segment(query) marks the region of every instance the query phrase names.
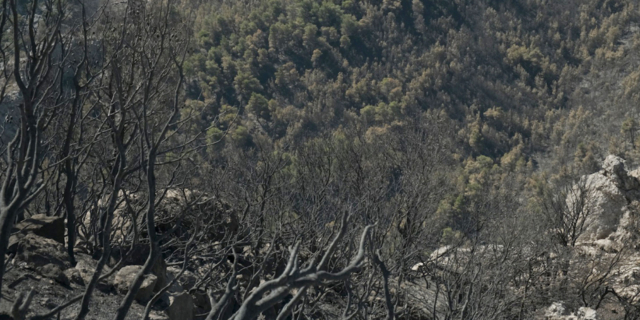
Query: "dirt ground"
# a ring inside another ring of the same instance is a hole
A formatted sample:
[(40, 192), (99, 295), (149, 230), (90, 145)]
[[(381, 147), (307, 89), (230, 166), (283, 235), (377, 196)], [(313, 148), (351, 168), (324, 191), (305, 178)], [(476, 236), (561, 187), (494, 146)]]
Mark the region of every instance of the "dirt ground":
[[(74, 297), (83, 293), (85, 287), (74, 283), (67, 287), (52, 280), (41, 276), (35, 271), (22, 266), (14, 266), (9, 263), (4, 279), (2, 297), (0, 301), (0, 310), (5, 311), (9, 310), (19, 292), (27, 292), (32, 288), (36, 291), (27, 318), (39, 314), (43, 314)], [(90, 306), (90, 311), (86, 320), (111, 320), (123, 296), (114, 292), (103, 292), (95, 290)], [(127, 319), (141, 319), (145, 307), (135, 301), (129, 312)], [(73, 319), (79, 310), (80, 301), (62, 311), (59, 319)], [(162, 311), (158, 310), (163, 307), (161, 302), (151, 314), (150, 319), (166, 319)]]

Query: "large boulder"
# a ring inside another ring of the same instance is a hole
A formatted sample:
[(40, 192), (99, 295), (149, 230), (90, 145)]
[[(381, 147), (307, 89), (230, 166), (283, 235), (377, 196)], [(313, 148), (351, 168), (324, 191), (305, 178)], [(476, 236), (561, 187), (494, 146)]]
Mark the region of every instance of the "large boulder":
[[(142, 266), (126, 266), (117, 272), (114, 281), (114, 285), (118, 292), (125, 295), (129, 290), (139, 272), (142, 270)], [(153, 295), (154, 289), (158, 280), (156, 276), (152, 274), (146, 274), (144, 278), (143, 282), (135, 297), (136, 301), (141, 302), (147, 302)]]
[(26, 262), (31, 268), (39, 268), (49, 264), (53, 264), (58, 266), (63, 270), (67, 269), (70, 265), (69, 259), (64, 246), (60, 243), (54, 240), (30, 233), (21, 238), (17, 245), (17, 251), (16, 260)]
[(625, 167), (625, 160), (614, 155), (608, 155), (603, 163), (601, 174), (606, 176), (623, 192), (631, 197), (636, 198), (640, 195), (640, 183), (634, 175), (630, 175)]
[[(114, 264), (122, 259), (123, 265), (128, 266), (140, 266), (145, 264), (150, 252), (149, 244), (143, 244), (139, 243), (127, 248), (121, 248), (112, 254), (112, 260)], [(155, 291), (159, 291), (163, 287), (167, 285), (167, 267), (164, 259), (158, 258), (152, 268), (151, 273), (157, 277)]]
[[(97, 265), (97, 261), (93, 260), (91, 256), (83, 254), (77, 254), (76, 257), (77, 263), (75, 267), (84, 285), (89, 284), (94, 273)], [(112, 276), (97, 283), (96, 288), (103, 292), (110, 292), (113, 287), (113, 280), (116, 275), (112, 275)], [(103, 275), (110, 272), (111, 270), (108, 266), (104, 266), (102, 273)]]
[(192, 297), (186, 291), (182, 291), (184, 292), (169, 294), (169, 307), (165, 310), (170, 320), (189, 320), (193, 319), (194, 315), (194, 302)]
[(37, 214), (20, 222), (14, 226), (14, 232), (27, 233), (33, 233), (39, 236), (57, 241), (64, 245), (65, 226), (63, 217), (47, 216), (43, 214)]
[(37, 214), (18, 223), (14, 226), (12, 234), (9, 240), (7, 252), (10, 253), (15, 253), (17, 249), (17, 246), (21, 239), (28, 234), (31, 233), (41, 237), (53, 240), (62, 244), (64, 244), (65, 234), (65, 229), (64, 218), (60, 217), (47, 216), (43, 214)]
[(198, 313), (208, 312), (211, 308), (210, 300), (206, 292), (202, 290), (192, 290), (198, 282), (198, 277), (193, 271), (186, 270), (180, 275), (181, 269), (176, 267), (167, 267), (167, 281), (169, 282), (173, 281), (176, 277), (180, 276), (174, 283), (168, 290), (169, 293), (179, 293), (185, 290), (190, 293), (193, 299), (194, 305), (197, 309)]
[[(132, 193), (127, 193), (121, 190), (118, 194), (116, 201), (116, 205), (112, 220), (112, 243), (125, 243), (133, 237), (132, 226), (134, 219), (134, 210), (137, 214), (135, 221), (140, 230), (144, 224), (144, 210), (137, 210), (144, 207), (145, 201), (140, 194)], [(97, 206), (90, 208), (84, 215), (83, 225), (91, 228), (99, 226), (100, 215), (109, 204), (111, 196), (107, 195), (98, 201)], [(120, 248), (124, 251), (130, 248)]]

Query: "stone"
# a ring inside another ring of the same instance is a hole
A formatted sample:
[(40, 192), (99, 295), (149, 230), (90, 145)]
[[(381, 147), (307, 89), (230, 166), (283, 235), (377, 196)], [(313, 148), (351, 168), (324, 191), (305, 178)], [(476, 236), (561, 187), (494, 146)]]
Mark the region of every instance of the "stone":
[(169, 295), (169, 307), (165, 310), (170, 320), (189, 320), (193, 319), (194, 313), (194, 305), (193, 298), (185, 291)]
[[(112, 243), (127, 243), (127, 236), (131, 236), (128, 231), (131, 227), (132, 218), (127, 206), (130, 205), (135, 208), (140, 208), (145, 204), (145, 200), (139, 194), (131, 193), (127, 194), (128, 202), (124, 200), (124, 191), (120, 190), (118, 194), (117, 204), (113, 214), (112, 223)], [(100, 218), (98, 213), (101, 212), (100, 208), (107, 208), (111, 195), (107, 195), (103, 198), (98, 200), (97, 207), (90, 208), (84, 215), (83, 223), (88, 226), (93, 224), (97, 224)], [(144, 214), (141, 213), (136, 217), (137, 225), (140, 226), (144, 225)], [(139, 257), (138, 255), (133, 257)]]
[(603, 251), (609, 253), (617, 253), (622, 250), (623, 245), (619, 242), (608, 239), (600, 239), (593, 242), (594, 245)]
[(462, 270), (472, 257), (476, 259), (483, 257), (489, 259), (489, 258), (499, 256), (504, 250), (503, 245), (479, 245), (472, 251), (472, 247), (459, 247), (447, 246), (441, 247), (431, 253), (429, 265), (415, 265), (418, 271), (422, 268), (433, 266), (443, 270), (448, 270), (454, 272), (462, 272)]
[[(177, 281), (180, 287), (187, 291), (193, 288), (196, 284), (198, 280), (197, 276), (193, 272), (186, 270), (180, 277)], [(173, 267), (167, 268), (168, 281), (170, 281), (176, 277), (180, 274), (181, 268)]]
[(48, 264), (54, 264), (59, 266), (63, 270), (69, 267), (70, 263), (64, 246), (60, 243), (54, 240), (29, 233), (20, 240), (17, 246), (17, 252), (16, 259), (27, 263), (31, 267), (38, 268)]
[(545, 317), (549, 318), (560, 317), (561, 317), (568, 314), (566, 311), (566, 309), (562, 303), (558, 302), (554, 302), (545, 312)]
[(17, 252), (18, 245), (23, 238), (28, 234), (34, 234), (44, 238), (54, 240), (64, 245), (64, 237), (65, 231), (64, 218), (60, 217), (52, 217), (41, 214), (37, 214), (16, 224), (12, 231), (12, 235), (10, 236), (6, 252), (11, 254)]
[[(177, 280), (173, 282), (173, 283), (167, 290), (168, 293), (176, 293), (181, 292), (185, 290), (184, 287), (181, 286), (179, 281)], [(175, 278), (175, 276), (168, 268), (167, 273), (167, 283), (172, 282)]]
[(149, 255), (150, 249), (148, 244), (137, 243), (132, 245), (119, 247), (118, 246), (118, 250), (112, 250), (112, 259), (115, 261), (119, 261), (122, 259), (124, 265), (144, 265)]
[[(114, 285), (118, 292), (125, 295), (129, 290), (137, 275), (142, 270), (142, 266), (126, 266), (118, 271), (114, 280)], [(144, 280), (135, 297), (136, 301), (141, 302), (145, 302), (151, 299), (158, 279), (155, 275), (151, 274), (144, 275)]]
[(608, 155), (604, 161), (602, 167), (602, 173), (606, 176), (610, 178), (619, 188), (625, 191), (633, 190), (638, 191), (640, 188), (640, 182), (632, 175), (628, 173), (625, 167), (625, 161), (621, 158), (614, 155)]
[(583, 320), (597, 320), (600, 318), (598, 318), (596, 310), (586, 307), (581, 307), (576, 313), (578, 319)]
[(47, 264), (38, 269), (38, 272), (43, 276), (47, 278), (52, 279), (61, 284), (65, 286), (70, 286), (70, 281), (60, 266), (55, 264)]
[(167, 320), (169, 319), (167, 315), (163, 313), (161, 313), (155, 310), (152, 310), (149, 315), (149, 319), (152, 320)]
[(45, 298), (40, 300), (40, 305), (45, 307), (49, 309), (52, 309), (56, 307), (57, 305), (53, 299), (49, 298)]
[[(191, 190), (169, 189), (163, 196), (162, 200), (156, 208), (156, 228), (163, 233), (170, 231), (175, 235), (179, 236), (192, 230), (195, 224), (208, 224), (215, 225), (215, 228), (208, 228), (207, 239), (213, 242), (223, 239), (231, 233), (236, 234), (240, 228), (239, 219), (229, 204), (198, 191)], [(129, 230), (132, 225), (132, 220), (135, 219), (141, 236), (146, 236), (144, 212), (136, 209), (146, 207), (146, 196), (141, 193), (127, 193), (128, 201), (120, 201), (126, 195), (120, 190), (118, 203), (112, 220), (114, 233), (113, 243), (130, 243), (132, 234), (125, 234), (121, 230)], [(99, 211), (92, 207), (84, 216), (84, 225), (90, 225), (91, 221), (99, 219), (94, 213)], [(109, 196), (98, 201), (97, 207), (107, 207)], [(135, 217), (131, 217), (129, 205), (141, 213)], [(174, 228), (179, 219), (181, 227)], [(188, 206), (189, 210), (184, 210)]]
[[(75, 267), (83, 281), (84, 285), (89, 284), (94, 273), (95, 269), (97, 265), (97, 261), (93, 260), (90, 256), (82, 254), (77, 254), (76, 257), (77, 263)], [(96, 286), (97, 289), (103, 292), (110, 292), (113, 287), (113, 281), (114, 275), (97, 283)], [(109, 267), (105, 266), (103, 269), (102, 274), (105, 274), (111, 271)]]
[(36, 214), (16, 224), (13, 229), (13, 233), (18, 232), (24, 234), (31, 233), (45, 238), (54, 240), (64, 245), (65, 226), (63, 217), (47, 216), (43, 214)]
[(83, 279), (78, 270), (79, 269), (74, 268), (70, 268), (66, 270), (65, 269), (64, 273), (71, 283), (74, 283), (79, 285), (83, 285), (85, 284)]
[(548, 320), (600, 320), (597, 314), (596, 310), (586, 307), (581, 307), (574, 313), (570, 313), (565, 307), (562, 302), (554, 302), (550, 307), (546, 309), (545, 314), (545, 319)]
[[(584, 225), (585, 229), (578, 238), (578, 243), (587, 243), (605, 239), (613, 240), (619, 242), (632, 236), (626, 227), (633, 222), (633, 210), (629, 204), (640, 199), (640, 182), (632, 175), (627, 172), (625, 168), (624, 160), (616, 156), (610, 155), (604, 160), (601, 171), (582, 177), (579, 182), (572, 189), (566, 200), (568, 208), (582, 210), (582, 214), (586, 216)], [(607, 245), (606, 250), (616, 250), (615, 246)]]

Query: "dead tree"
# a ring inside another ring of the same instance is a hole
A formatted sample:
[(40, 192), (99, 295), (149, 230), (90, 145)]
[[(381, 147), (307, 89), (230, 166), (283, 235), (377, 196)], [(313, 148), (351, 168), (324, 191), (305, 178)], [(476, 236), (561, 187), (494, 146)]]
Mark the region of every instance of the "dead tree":
[[(140, 42), (135, 41), (132, 45), (138, 48), (140, 54), (133, 50), (128, 58), (140, 61), (140, 70), (143, 77), (139, 79), (139, 84), (142, 88), (140, 105), (132, 110), (140, 129), (140, 144), (145, 152), (141, 152), (140, 162), (146, 175), (146, 184), (148, 196), (145, 220), (150, 249), (149, 255), (141, 270), (136, 277), (117, 311), (114, 319), (120, 320), (124, 319), (144, 279), (145, 274), (149, 273), (156, 262), (161, 256), (159, 237), (155, 230), (156, 207), (164, 196), (158, 197), (156, 173), (158, 162), (158, 157), (167, 153), (167, 148), (183, 154), (177, 158), (184, 157), (184, 150), (192, 140), (170, 146), (168, 135), (170, 128), (180, 125), (190, 119), (179, 119), (180, 108), (183, 104), (181, 93), (184, 81), (183, 66), (186, 57), (188, 42), (176, 39), (188, 37), (174, 26), (172, 28), (171, 15), (173, 6), (170, 2), (165, 6), (146, 8), (142, 5), (141, 15), (144, 20), (159, 19), (160, 24), (149, 30), (141, 29), (138, 37)], [(176, 82), (172, 87), (165, 85), (173, 76)], [(172, 96), (166, 97), (162, 91), (172, 89)], [(179, 161), (174, 159), (170, 161), (179, 165)], [(165, 188), (164, 193), (169, 189)]]
[[(12, 41), (9, 49), (12, 56), (13, 81), (18, 88), (22, 100), (16, 107), (19, 114), (19, 120), (14, 137), (5, 147), (6, 161), (0, 197), (0, 257), (4, 257), (14, 221), (45, 186), (40, 177), (41, 168), (45, 146), (41, 142), (51, 120), (58, 113), (55, 104), (50, 103), (58, 84), (56, 70), (52, 65), (55, 61), (54, 52), (60, 42), (59, 31), (64, 17), (63, 6), (60, 0), (43, 7), (37, 0), (31, 1), (25, 18), (19, 12), (16, 0), (4, 2), (2, 24), (9, 20), (12, 22), (11, 29)], [(38, 23), (47, 27), (36, 29), (35, 15), (42, 9), (48, 12)], [(0, 273), (4, 273), (4, 259), (0, 259)], [(8, 61), (4, 61), (6, 69)], [(2, 285), (0, 276), (0, 291)]]
[[(291, 312), (293, 308), (304, 296), (308, 287), (325, 285), (331, 281), (343, 281), (362, 268), (365, 257), (365, 242), (372, 225), (365, 227), (360, 240), (358, 251), (349, 264), (341, 270), (336, 272), (329, 272), (324, 270), (332, 257), (347, 228), (346, 224), (347, 219), (345, 215), (341, 229), (333, 240), (320, 260), (315, 259), (309, 262), (307, 267), (301, 268), (298, 255), (301, 244), (297, 243), (290, 249), (290, 256), (284, 271), (281, 275), (274, 279), (265, 282), (259, 286), (245, 299), (237, 312), (231, 318), (235, 320), (251, 320), (257, 318), (259, 314), (271, 308), (282, 301), (293, 290), (297, 290), (294, 296), (281, 310), (277, 319), (284, 319)], [(219, 310), (212, 310), (210, 314), (215, 314)], [(230, 278), (231, 288), (233, 285)]]
[(586, 223), (592, 212), (592, 206), (593, 192), (585, 179), (582, 179), (576, 183), (544, 190), (541, 203), (543, 214), (552, 231), (563, 245), (568, 246), (575, 246), (578, 239), (584, 232), (587, 226)]

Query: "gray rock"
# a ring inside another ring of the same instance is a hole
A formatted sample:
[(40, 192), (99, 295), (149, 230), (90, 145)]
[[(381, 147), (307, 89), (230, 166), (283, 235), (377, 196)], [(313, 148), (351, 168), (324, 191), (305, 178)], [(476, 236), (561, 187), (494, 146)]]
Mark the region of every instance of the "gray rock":
[[(138, 273), (142, 270), (142, 266), (127, 266), (119, 270), (114, 279), (114, 285), (118, 292), (125, 295), (129, 290), (131, 285), (134, 281)], [(139, 302), (146, 302), (152, 297), (158, 278), (152, 274), (146, 274), (144, 280), (140, 288), (136, 294), (135, 299)]]
[(152, 310), (149, 315), (149, 319), (152, 320), (167, 320), (169, 319), (167, 315), (163, 313), (159, 312), (155, 310)]
[[(97, 265), (97, 261), (93, 260), (90, 256), (82, 254), (77, 254), (76, 257), (77, 263), (75, 267), (79, 274), (82, 279), (82, 282), (86, 285), (90, 282), (95, 270)], [(97, 289), (103, 292), (110, 292), (113, 287), (112, 283), (115, 276), (111, 276), (110, 278), (100, 281), (95, 285)], [(105, 274), (111, 271), (109, 267), (105, 266), (102, 273)]]
[(60, 266), (55, 264), (47, 264), (38, 269), (38, 270), (41, 275), (47, 278), (52, 279), (61, 284), (65, 286), (70, 286), (70, 281)]
[(31, 267), (38, 268), (48, 264), (54, 264), (59, 266), (63, 270), (67, 269), (70, 265), (66, 251), (62, 244), (54, 240), (29, 233), (20, 240), (17, 246), (17, 252), (16, 259), (19, 261), (24, 261)]
[[(177, 293), (181, 292), (185, 290), (180, 284), (177, 280), (168, 288), (167, 292), (170, 293)], [(170, 282), (174, 280), (176, 278), (175, 277), (172, 273), (168, 272), (167, 273), (167, 281)]]
[(193, 319), (194, 313), (194, 305), (193, 298), (185, 291), (179, 293), (169, 294), (169, 306), (166, 311), (167, 314), (170, 320), (189, 320)]
[(579, 308), (575, 313), (571, 313), (567, 311), (562, 302), (554, 302), (545, 312), (545, 319), (550, 320), (600, 320), (600, 317), (598, 317), (596, 310), (590, 308), (584, 307)]
[[(177, 281), (180, 287), (187, 291), (194, 287), (198, 280), (196, 275), (192, 271), (186, 270)], [(180, 272), (182, 268), (172, 267), (167, 268), (168, 281), (170, 281), (177, 276)]]
[(31, 217), (20, 222), (14, 226), (11, 237), (10, 237), (7, 249), (7, 253), (16, 253), (19, 242), (28, 234), (34, 234), (44, 238), (54, 240), (59, 243), (64, 244), (64, 237), (65, 231), (64, 218), (58, 217), (50, 217), (42, 214), (38, 214)]
[(613, 181), (619, 188), (625, 191), (632, 190), (637, 192), (640, 187), (640, 182), (634, 177), (628, 173), (625, 167), (625, 161), (621, 158), (614, 155), (608, 155), (604, 161), (602, 167), (602, 173), (607, 177)]
[[(180, 219), (182, 227), (173, 231), (177, 235), (182, 234), (185, 230), (189, 230), (196, 224), (215, 222), (216, 228), (210, 228), (206, 236), (212, 242), (222, 239), (232, 233), (238, 232), (240, 228), (239, 219), (230, 205), (218, 199), (206, 195), (198, 191), (171, 189), (166, 192), (156, 208), (156, 227), (160, 230), (166, 231), (174, 228), (176, 222)], [(141, 236), (145, 235), (145, 217), (143, 213), (135, 217), (131, 217), (129, 205), (136, 209), (146, 206), (146, 195), (139, 193), (127, 193), (128, 201), (121, 201), (125, 194), (121, 191), (118, 197), (120, 198), (113, 217), (114, 242), (131, 243), (131, 233), (124, 234), (121, 230), (129, 230), (132, 226), (132, 219), (135, 219)], [(91, 221), (99, 218), (92, 212), (96, 210), (89, 210), (85, 215), (84, 221), (85, 225), (89, 225)], [(108, 202), (106, 197), (97, 202), (97, 207), (105, 207)], [(194, 200), (196, 204), (190, 204), (192, 210), (185, 210), (186, 205)], [(202, 215), (201, 212), (209, 212), (212, 214)], [(212, 219), (205, 222), (201, 219)], [(133, 264), (143, 264), (138, 262)]]
[(54, 240), (64, 245), (65, 226), (63, 217), (57, 217), (47, 216), (43, 214), (37, 214), (16, 224), (14, 228), (13, 232), (19, 232), (23, 234), (32, 233), (45, 238)]
[(7, 250), (6, 249), (7, 254), (12, 254), (17, 252), (18, 245), (20, 241), (23, 237), (24, 239), (24, 234), (20, 233), (16, 233), (16, 234), (11, 235), (8, 241)]
[[(585, 230), (578, 238), (578, 243), (589, 243), (599, 240), (607, 239), (619, 242), (631, 237), (628, 226), (633, 220), (633, 210), (629, 206), (632, 202), (640, 200), (640, 182), (625, 170), (624, 159), (611, 155), (604, 160), (601, 171), (581, 178), (580, 184), (575, 186), (566, 199), (568, 208), (581, 210), (585, 216)], [(615, 250), (617, 246), (607, 244), (607, 250)]]
[(49, 298), (45, 298), (40, 300), (40, 305), (41, 305), (49, 309), (52, 309), (56, 307), (57, 305), (53, 299)]
[(85, 284), (83, 279), (78, 269), (74, 268), (70, 268), (66, 270), (65, 269), (64, 273), (71, 283), (80, 284), (78, 285), (83, 285)]

